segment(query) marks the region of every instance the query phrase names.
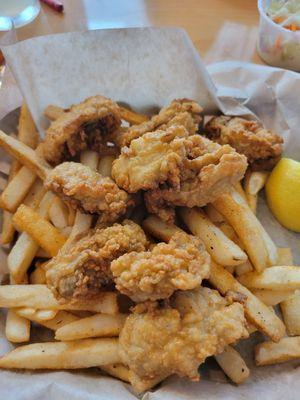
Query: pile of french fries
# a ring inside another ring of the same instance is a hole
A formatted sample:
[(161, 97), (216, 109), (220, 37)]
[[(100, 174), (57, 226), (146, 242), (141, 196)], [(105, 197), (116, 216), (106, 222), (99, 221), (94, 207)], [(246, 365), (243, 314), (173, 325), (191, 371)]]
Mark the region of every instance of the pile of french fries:
[[(31, 325), (36, 324), (54, 331), (54, 340), (46, 343), (26, 344), (12, 351), (0, 359), (0, 368), (55, 369), (69, 369), (98, 367), (103, 371), (126, 382), (130, 382), (130, 371), (121, 362), (118, 349), (118, 337), (127, 315), (120, 312), (116, 292), (105, 292), (97, 299), (69, 303), (57, 301), (46, 285), (45, 271), (47, 263), (62, 248), (67, 248), (77, 235), (88, 230), (92, 224), (92, 216), (70, 208), (51, 192), (45, 191), (41, 179), (32, 170), (13, 161), (10, 167), (6, 186), (0, 196), (0, 205), (3, 210), (2, 244), (10, 248), (7, 260), (10, 284), (0, 286), (0, 307), (8, 309), (5, 334), (11, 343), (29, 343)], [(295, 267), (290, 248), (277, 248), (256, 216), (257, 195), (266, 182), (269, 173), (248, 171), (242, 183), (236, 186), (231, 193), (224, 194), (213, 203), (201, 209), (179, 208), (178, 213), (188, 232), (201, 238), (212, 260), (209, 283), (223, 295), (239, 299), (243, 304), (250, 334), (261, 331), (269, 339), (255, 347), (255, 359), (257, 366), (284, 362), (300, 356), (300, 268)], [(235, 348), (229, 345), (223, 353), (214, 357), (229, 379), (238, 384), (244, 382), (251, 373), (242, 357)], [(174, 233), (182, 229), (178, 226), (165, 223), (155, 216), (147, 216), (144, 220), (144, 209), (134, 211), (132, 218), (140, 223), (148, 234), (161, 241), (168, 241)], [(22, 105), (18, 131), (18, 139), (39, 152), (39, 137), (27, 107)], [(109, 177), (114, 156), (101, 156), (93, 151), (84, 151), (81, 155), (81, 162)], [(130, 124), (142, 122), (146, 118), (123, 108), (123, 116)], [(46, 111), (50, 119), (54, 119), (64, 111), (54, 106)], [(6, 163), (0, 163), (0, 170), (5, 174), (9, 171)], [(282, 319), (273, 311), (276, 305), (280, 306)], [(141, 388), (141, 392), (147, 390), (150, 386)]]

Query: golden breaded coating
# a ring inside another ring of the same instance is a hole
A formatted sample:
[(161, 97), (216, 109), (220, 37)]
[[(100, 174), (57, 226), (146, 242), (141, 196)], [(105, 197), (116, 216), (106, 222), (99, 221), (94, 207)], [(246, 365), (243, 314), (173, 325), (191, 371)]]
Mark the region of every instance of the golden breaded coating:
[(185, 139), (186, 154), (179, 169), (179, 185), (173, 186), (167, 182), (160, 184), (159, 188), (145, 192), (145, 199), (147, 208), (150, 213), (158, 214), (164, 220), (170, 222), (174, 219), (174, 206), (201, 207), (212, 202), (225, 192), (229, 191), (234, 185), (242, 179), (247, 167), (246, 157), (236, 152), (233, 148), (228, 145), (221, 146), (199, 135), (193, 135)]
[(138, 125), (134, 125), (124, 132), (119, 133), (114, 136), (114, 140), (120, 147), (129, 146), (132, 140), (142, 136), (146, 133), (161, 129), (163, 130), (172, 125), (184, 125), (190, 134), (195, 134), (197, 131), (202, 118), (200, 115), (203, 110), (201, 106), (194, 101), (187, 99), (178, 99), (172, 101), (169, 106), (162, 108), (159, 113), (151, 118), (150, 120)]
[(47, 284), (57, 297), (68, 299), (87, 298), (95, 296), (104, 290), (112, 287), (113, 283), (112, 274), (110, 269), (110, 265), (113, 260), (128, 252), (134, 251), (137, 252), (146, 250), (148, 246), (148, 241), (141, 227), (131, 221), (127, 220), (120, 224), (115, 224), (107, 228), (91, 230), (84, 234), (84, 238), (79, 238), (66, 250), (62, 249), (57, 256), (52, 259), (47, 265)]
[(180, 171), (183, 165), (183, 159), (187, 156), (186, 145), (186, 139), (189, 135), (186, 129), (182, 126), (171, 126), (168, 129), (147, 133), (141, 137), (132, 141), (129, 148), (123, 147), (120, 156), (114, 161), (112, 169), (112, 176), (118, 185), (130, 193), (134, 193), (141, 189), (145, 190), (157, 188), (160, 183), (166, 182), (175, 187), (179, 185)]
[(228, 304), (225, 298), (221, 297), (217, 291), (202, 287), (191, 292), (177, 292), (171, 302), (172, 307), (166, 307), (160, 308), (156, 305), (138, 305), (132, 314), (127, 318), (120, 335), (120, 353), (123, 363), (129, 366), (131, 373), (131, 383), (138, 391), (140, 382), (146, 383), (156, 378), (173, 374), (188, 378), (195, 381), (199, 379), (198, 367), (208, 357), (222, 352), (226, 346), (248, 336), (248, 332), (245, 327), (245, 320), (243, 306), (238, 303)]
[(109, 136), (119, 128), (121, 124), (120, 110), (117, 104), (111, 100), (99, 95), (88, 98), (79, 104), (73, 106), (52, 122), (46, 133), (42, 148), (44, 158), (51, 164), (56, 165), (66, 160), (70, 160), (81, 151), (87, 149), (98, 151), (106, 147), (106, 143), (109, 139)]
[(119, 189), (115, 182), (108, 177), (103, 177), (97, 172), (82, 164), (73, 162), (65, 162), (55, 167), (48, 175), (44, 183), (46, 188), (52, 191), (72, 206), (73, 208), (82, 210), (84, 212), (100, 214), (101, 222), (115, 222), (120, 216), (124, 215), (128, 207), (132, 205), (133, 201), (127, 193), (123, 190)]
[(111, 270), (118, 290), (129, 297), (136, 302), (169, 298), (176, 290), (190, 290), (200, 286), (202, 280), (209, 277), (210, 265), (210, 257), (200, 239), (180, 232), (175, 234), (168, 244), (164, 243), (160, 243), (153, 247), (151, 251), (143, 252), (133, 252), (122, 256), (111, 263)]
[(246, 156), (251, 167), (255, 170), (269, 170), (273, 168), (280, 159), (283, 148), (283, 138), (262, 127), (260, 123), (256, 121), (249, 121), (240, 117), (218, 116), (211, 119), (205, 126), (206, 136), (212, 140), (221, 144), (229, 144), (238, 152)]

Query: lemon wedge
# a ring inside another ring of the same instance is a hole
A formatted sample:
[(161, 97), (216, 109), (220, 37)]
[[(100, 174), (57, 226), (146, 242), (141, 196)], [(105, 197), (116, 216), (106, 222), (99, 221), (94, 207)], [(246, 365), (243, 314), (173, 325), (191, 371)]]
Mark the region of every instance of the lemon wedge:
[(279, 222), (285, 227), (293, 231), (300, 232), (300, 163), (292, 159), (282, 158), (273, 170), (266, 184), (266, 194), (269, 207)]

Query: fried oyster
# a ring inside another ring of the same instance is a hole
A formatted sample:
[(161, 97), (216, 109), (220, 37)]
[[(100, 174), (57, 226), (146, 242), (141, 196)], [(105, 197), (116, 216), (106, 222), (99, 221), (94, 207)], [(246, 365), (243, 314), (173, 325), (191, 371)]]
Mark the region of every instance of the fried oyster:
[(73, 208), (82, 210), (84, 212), (100, 214), (102, 222), (115, 222), (120, 216), (124, 215), (129, 206), (133, 204), (132, 198), (123, 190), (119, 189), (113, 180), (108, 177), (102, 177), (102, 175), (82, 164), (73, 162), (64, 162), (49, 172), (44, 182), (45, 187), (58, 195), (65, 201), (70, 204)]
[(183, 292), (177, 292), (171, 302), (171, 306), (160, 307), (155, 303), (146, 303), (136, 306), (133, 313), (127, 318), (120, 335), (120, 353), (123, 363), (129, 366), (131, 373), (131, 382), (137, 392), (150, 381), (173, 374), (188, 378), (195, 381), (199, 379), (198, 367), (208, 357), (222, 352), (227, 345), (234, 343), (239, 339), (248, 337), (248, 332), (245, 326), (246, 322), (242, 305), (238, 303), (229, 304), (216, 290), (202, 287), (193, 291)]
[(147, 250), (148, 246), (148, 241), (143, 231), (140, 226), (126, 219), (122, 224), (115, 224), (107, 228), (91, 230), (72, 244), (67, 250), (62, 249), (47, 265), (47, 284), (58, 298), (71, 299), (90, 298), (96, 296), (102, 291), (113, 287), (113, 279), (110, 267), (112, 261), (122, 255), (133, 251), (138, 252)]
[(144, 252), (132, 252), (124, 255), (113, 261), (111, 265), (111, 269), (116, 285), (117, 290), (126, 295), (136, 302), (169, 298), (176, 290), (190, 290), (200, 286), (202, 280), (209, 277), (210, 265), (210, 257), (200, 239), (180, 232), (175, 234), (172, 238), (169, 243), (160, 243), (154, 246), (150, 251)]
[(107, 148), (107, 141), (109, 141), (111, 134), (118, 130), (121, 124), (121, 117), (119, 108), (117, 104), (111, 100), (99, 95), (88, 98), (79, 104), (73, 106), (68, 110), (60, 115), (56, 120), (52, 122), (46, 133), (42, 148), (43, 156), (50, 164), (55, 165), (67, 160), (71, 159), (83, 150), (88, 149), (99, 151)]
[(123, 132), (116, 133), (114, 136), (114, 140), (118, 145), (120, 147), (129, 146), (132, 141), (142, 136), (146, 133), (161, 129), (163, 130), (173, 125), (182, 125), (187, 129), (190, 134), (195, 134), (198, 130), (199, 125), (202, 119), (200, 115), (203, 110), (201, 106), (193, 100), (185, 99), (178, 99), (172, 101), (168, 106), (161, 109), (159, 114), (155, 115), (148, 121), (146, 121), (138, 125), (134, 125)]
[(246, 156), (251, 167), (255, 170), (271, 170), (279, 160), (283, 149), (282, 145), (283, 141), (281, 137), (266, 129), (257, 121), (250, 121), (240, 117), (218, 116), (219, 117), (214, 117), (206, 124), (205, 128), (206, 136), (212, 140), (220, 144), (229, 144), (238, 152)]

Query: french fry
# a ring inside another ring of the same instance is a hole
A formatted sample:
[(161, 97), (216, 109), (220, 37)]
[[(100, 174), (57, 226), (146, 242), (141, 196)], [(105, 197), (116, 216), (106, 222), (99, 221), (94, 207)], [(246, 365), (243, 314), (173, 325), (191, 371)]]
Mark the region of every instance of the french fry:
[(69, 214), (68, 208), (59, 197), (55, 196), (51, 205), (49, 209), (49, 219), (55, 227), (59, 229), (60, 230), (68, 226), (68, 222)]
[(9, 154), (16, 159), (22, 164), (38, 175), (43, 181), (46, 178), (47, 174), (51, 168), (47, 162), (43, 158), (39, 156), (39, 146), (36, 151), (23, 144), (23, 143), (6, 134), (0, 130), (0, 146)]
[[(16, 242), (8, 256), (7, 262), (11, 277), (14, 283), (22, 283), (28, 269), (31, 264), (33, 259), (37, 253), (39, 246), (31, 236), (26, 232), (22, 232), (18, 238)], [(32, 188), (33, 192), (29, 194), (28, 203), (30, 198), (30, 202), (36, 209), (39, 204), (39, 210), (40, 214), (44, 215), (48, 214), (48, 209), (50, 206), (53, 194), (49, 192), (44, 195), (42, 200), (40, 190), (44, 193), (42, 188), (38, 185), (34, 184)], [(34, 186), (38, 186), (35, 189)]]
[(101, 366), (101, 370), (112, 376), (117, 378), (125, 382), (130, 382), (129, 377), (129, 368), (122, 364), (112, 364), (110, 365), (105, 365)]
[(258, 199), (257, 195), (254, 195), (246, 193), (246, 196), (248, 204), (251, 210), (255, 215), (256, 213), (257, 207), (257, 203)]
[(12, 248), (8, 256), (7, 261), (8, 268), (11, 276), (15, 283), (22, 283), (25, 275), (35, 256), (39, 246), (31, 237), (27, 232), (23, 232), (18, 238), (15, 244)]
[(3, 211), (2, 231), (1, 238), (1, 242), (3, 245), (11, 243), (14, 237), (15, 230), (12, 222), (13, 214), (7, 211)]
[(115, 292), (102, 292), (97, 298), (90, 300), (75, 301), (62, 303), (55, 299), (50, 289), (48, 289), (46, 285), (2, 285), (0, 288), (0, 307), (8, 308), (23, 307), (27, 307), (37, 309), (71, 310), (84, 310), (97, 313), (112, 314), (118, 313), (117, 296)]
[(264, 186), (266, 182), (268, 176), (268, 172), (266, 172), (260, 171), (256, 172), (247, 171), (247, 172), (244, 179), (244, 188), (246, 197), (250, 208), (253, 212), (254, 213), (256, 213), (257, 201), (257, 196), (259, 192)]
[(248, 204), (248, 203), (247, 199), (246, 194), (241, 184), (241, 182), (238, 182), (235, 186), (234, 188), (236, 192), (240, 195), (243, 200), (244, 204)]
[(27, 232), (37, 244), (49, 253), (52, 257), (56, 255), (61, 247), (63, 246), (67, 239), (60, 232), (57, 228), (56, 228), (49, 222), (40, 216), (37, 212), (33, 210), (29, 207), (24, 205), (20, 205), (18, 209), (13, 218), (13, 222), (16, 228), (20, 231)]
[(135, 112), (124, 107), (119, 106), (120, 108), (121, 114), (121, 118), (128, 122), (131, 125), (137, 125), (149, 120), (149, 117), (145, 115), (138, 113)]
[(46, 274), (45, 270), (42, 267), (38, 266), (40, 267), (36, 267), (34, 271), (30, 274), (29, 280), (31, 284), (45, 284), (46, 282)]
[[(13, 240), (15, 231), (12, 221), (12, 214), (9, 212), (4, 210), (3, 213), (2, 230), (1, 241), (3, 245), (8, 244)], [(9, 170), (8, 183), (11, 181), (17, 172), (17, 168), (15, 167), (19, 164), (14, 160), (13, 161), (9, 167), (9, 164), (4, 163), (8, 166)]]
[(49, 212), (50, 208), (53, 203), (53, 202), (56, 197), (52, 192), (48, 191), (47, 191), (42, 198), (39, 204), (38, 209), (38, 214), (44, 219), (48, 220), (49, 218)]
[(233, 228), (225, 221), (226, 222), (221, 222), (218, 226), (219, 228), (228, 238), (236, 243), (240, 240), (239, 239), (236, 234)]
[(215, 356), (217, 362), (226, 374), (234, 383), (239, 384), (245, 381), (249, 376), (250, 372), (244, 360), (238, 352), (232, 346), (227, 346), (223, 352)]
[(100, 158), (98, 167), (98, 171), (102, 176), (107, 177), (111, 177), (112, 164), (115, 159), (115, 156), (111, 155), (107, 155)]
[(86, 339), (78, 341), (62, 342), (51, 342), (31, 344), (19, 347), (4, 355), (0, 360), (0, 368), (13, 369), (73, 369), (94, 367), (104, 365), (117, 363), (121, 362), (118, 349), (118, 340), (114, 338), (102, 338), (100, 339)]
[(70, 234), (68, 238), (63, 247), (63, 250), (67, 249), (73, 242), (76, 237), (89, 229), (90, 229), (92, 222), (92, 215), (85, 214), (83, 213), (79, 210), (76, 211), (75, 221)]
[(14, 213), (25, 197), (29, 191), (34, 182), (36, 178), (36, 174), (26, 167), (24, 165), (17, 173), (9, 183), (6, 187), (2, 193), (1, 198), (1, 207), (10, 212)]
[(30, 337), (30, 321), (16, 314), (14, 310), (10, 309), (9, 311), (8, 309), (7, 315), (5, 331), (6, 338), (11, 342), (16, 343), (20, 343), (29, 341)]
[(43, 183), (39, 178), (37, 178), (31, 187), (28, 193), (24, 199), (22, 203), (36, 210), (39, 206), (46, 193), (46, 189), (44, 188)]
[(36, 320), (49, 320), (54, 318), (58, 312), (58, 310), (37, 310), (33, 308), (26, 307), (22, 307), (24, 308), (15, 309), (16, 313), (21, 316), (28, 319), (36, 317)]
[(20, 113), (18, 129), (18, 138), (21, 142), (34, 149), (37, 147), (39, 140), (39, 135), (36, 129), (36, 127), (31, 115), (30, 111), (29, 111), (27, 106), (24, 102), (23, 104)]
[(242, 275), (249, 272), (253, 271), (253, 267), (248, 259), (246, 262), (237, 266), (236, 266), (235, 270), (235, 274), (238, 276)]
[(214, 223), (221, 223), (225, 221), (223, 216), (216, 210), (214, 206), (211, 203), (204, 207), (206, 213), (211, 221)]
[(104, 314), (98, 314), (81, 319), (64, 326), (56, 331), (55, 340), (67, 341), (86, 338), (95, 337), (109, 337), (118, 336), (124, 324), (126, 318), (125, 314), (108, 315)]
[(221, 294), (225, 295), (229, 291), (237, 292), (243, 294), (246, 298), (243, 304), (246, 316), (249, 321), (256, 326), (258, 330), (259, 330), (276, 342), (280, 340), (285, 334), (285, 327), (280, 318), (276, 316), (275, 312), (263, 303), (246, 288), (239, 283), (225, 268), (213, 262), (211, 264), (211, 272), (209, 280), (211, 284), (219, 290)]
[(295, 290), (277, 290), (257, 289), (252, 289), (251, 292), (265, 304), (269, 306), (275, 306), (282, 302), (283, 301), (290, 298), (295, 292)]
[(300, 295), (299, 291), (296, 291), (295, 293), (280, 303), (280, 305), (284, 321), (289, 335), (292, 336), (300, 335)]
[(287, 337), (283, 338), (277, 343), (269, 342), (265, 342), (258, 344), (255, 348), (255, 359), (256, 365), (260, 366), (281, 363), (295, 359), (300, 358), (300, 339), (299, 335), (294, 337)]
[(53, 310), (36, 310), (35, 316), (36, 314), (37, 319), (42, 320), (49, 320), (53, 319), (56, 315), (58, 311), (59, 310), (55, 310), (51, 309)]
[(239, 282), (248, 288), (259, 289), (282, 290), (291, 290), (300, 289), (300, 268), (293, 266), (275, 266), (266, 269), (262, 273), (252, 272), (242, 275), (238, 278)]
[(154, 387), (164, 380), (170, 375), (168, 374), (160, 375), (160, 376), (153, 378), (147, 378), (149, 379), (144, 378), (142, 379), (132, 371), (129, 371), (129, 380), (132, 386), (138, 395), (144, 392), (145, 392)]
[(152, 215), (151, 215), (143, 221), (142, 225), (145, 231), (154, 237), (162, 241), (164, 241), (168, 242), (174, 234), (178, 232), (183, 232), (180, 228), (173, 224), (168, 224), (160, 219), (159, 217)]
[(246, 194), (255, 195), (257, 195), (262, 188), (264, 187), (268, 177), (269, 173), (266, 171), (258, 171), (250, 172), (252, 171), (248, 171), (245, 175), (244, 182), (243, 181), (244, 187), (244, 191), (245, 189)]
[(97, 152), (89, 150), (84, 150), (86, 151), (82, 151), (80, 157), (80, 162), (85, 165), (96, 171), (98, 166), (99, 158), (99, 156)]
[(79, 320), (80, 318), (67, 311), (58, 311), (54, 318), (50, 319), (51, 320), (40, 319), (38, 314), (35, 313), (29, 314), (26, 312), (27, 308), (20, 308), (16, 309), (13, 309), (17, 314), (21, 316), (48, 328), (55, 331), (59, 328), (63, 327), (63, 326), (71, 323), (72, 322)]
[(213, 204), (216, 208), (226, 219), (233, 228), (241, 240), (248, 255), (255, 269), (259, 272), (263, 271), (268, 266), (275, 265), (277, 258), (277, 249), (273, 242), (247, 204), (245, 204), (244, 199), (235, 191), (230, 192), (232, 193), (224, 194), (217, 199)]
[(65, 111), (63, 108), (56, 106), (52, 105), (48, 105), (50, 106), (47, 106), (44, 112), (44, 115), (49, 119), (52, 121), (56, 120), (57, 119), (66, 112)]
[(282, 265), (293, 266), (294, 264), (294, 262), (292, 252), (290, 248), (282, 248), (278, 247), (277, 249), (278, 257), (277, 261), (277, 265)]
[(247, 261), (247, 255), (216, 226), (211, 222), (204, 212), (199, 209), (193, 208), (193, 209), (184, 207), (180, 209), (179, 213), (184, 222), (192, 233), (200, 238), (205, 245), (207, 251), (216, 262), (225, 266), (233, 266), (241, 264)]

